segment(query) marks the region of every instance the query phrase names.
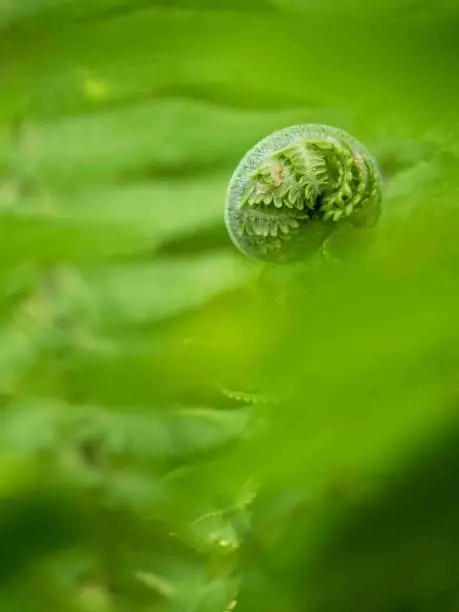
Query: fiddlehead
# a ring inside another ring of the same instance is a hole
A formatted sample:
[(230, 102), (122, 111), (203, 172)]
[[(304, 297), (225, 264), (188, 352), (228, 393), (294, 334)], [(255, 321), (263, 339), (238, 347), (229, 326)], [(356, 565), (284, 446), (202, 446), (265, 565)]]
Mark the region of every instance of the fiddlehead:
[(349, 134), (337, 128), (315, 124), (294, 126), (275, 132), (255, 145), (243, 158), (233, 174), (227, 193), (225, 212), (225, 222), (232, 240), (238, 248), (251, 257), (268, 261), (283, 262), (298, 260), (321, 248), (335, 230), (344, 223), (355, 229), (373, 228), (379, 218), (381, 201), (381, 177), (376, 163), (366, 148)]

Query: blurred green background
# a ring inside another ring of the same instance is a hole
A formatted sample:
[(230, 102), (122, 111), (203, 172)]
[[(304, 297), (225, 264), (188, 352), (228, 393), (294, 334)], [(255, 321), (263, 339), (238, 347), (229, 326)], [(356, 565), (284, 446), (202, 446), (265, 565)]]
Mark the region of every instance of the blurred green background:
[[(455, 0), (25, 0), (6, 0), (0, 4), (0, 324), (0, 609), (9, 612), (345, 612), (456, 612), (459, 608), (459, 427), (457, 423), (459, 350), (459, 175), (458, 114), (459, 6)], [(367, 249), (339, 262), (279, 268), (248, 262), (231, 244), (222, 221), (226, 187), (239, 158), (258, 140), (276, 129), (312, 121), (342, 128), (366, 144), (378, 161), (384, 177), (383, 217)]]

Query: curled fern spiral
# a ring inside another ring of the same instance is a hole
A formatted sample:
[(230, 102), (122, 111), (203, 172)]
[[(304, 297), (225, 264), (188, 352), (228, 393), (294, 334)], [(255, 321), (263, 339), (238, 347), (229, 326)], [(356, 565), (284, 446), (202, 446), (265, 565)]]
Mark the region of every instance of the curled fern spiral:
[(236, 169), (228, 186), (225, 210), (225, 222), (232, 241), (244, 253), (252, 258), (281, 263), (300, 260), (322, 248), (337, 229), (365, 230), (376, 226), (381, 210), (381, 175), (374, 159), (364, 145), (343, 130), (331, 126), (316, 124), (305, 124), (292, 126), (273, 133), (256, 144), (243, 158)]

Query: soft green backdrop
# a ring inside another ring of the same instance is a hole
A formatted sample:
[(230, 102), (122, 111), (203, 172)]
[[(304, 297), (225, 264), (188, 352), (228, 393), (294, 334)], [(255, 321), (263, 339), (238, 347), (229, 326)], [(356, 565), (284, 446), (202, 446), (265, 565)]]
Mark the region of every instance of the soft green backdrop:
[[(230, 611), (297, 612), (454, 612), (459, 605), (457, 412), (459, 349), (458, 85), (459, 11), (454, 0), (173, 0), (6, 0), (0, 4), (0, 322), (0, 605), (6, 612)], [(225, 189), (235, 165), (250, 146), (273, 130), (304, 121), (334, 124), (363, 141), (377, 158), (385, 178), (383, 218), (369, 248), (342, 262), (311, 269), (273, 269), (249, 262), (232, 247), (223, 224)]]

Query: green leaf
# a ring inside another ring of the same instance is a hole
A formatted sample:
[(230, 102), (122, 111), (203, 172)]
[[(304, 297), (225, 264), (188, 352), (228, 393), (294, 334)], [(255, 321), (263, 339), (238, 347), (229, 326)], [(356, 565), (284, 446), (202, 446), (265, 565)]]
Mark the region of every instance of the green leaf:
[(255, 271), (235, 254), (223, 252), (192, 258), (168, 258), (150, 263), (96, 268), (88, 269), (83, 276), (95, 299), (103, 320), (107, 325), (120, 322), (139, 323), (155, 321), (174, 316), (199, 307), (212, 298), (242, 286), (250, 279)]

